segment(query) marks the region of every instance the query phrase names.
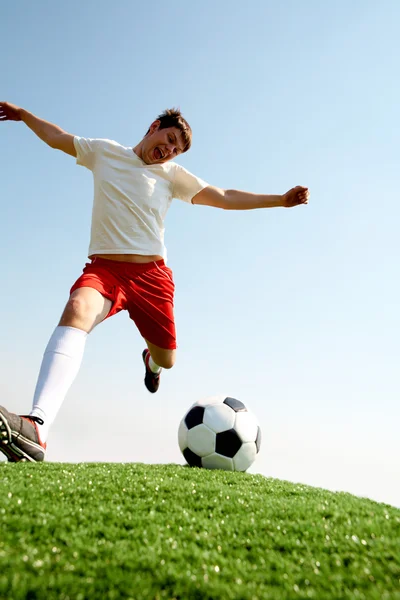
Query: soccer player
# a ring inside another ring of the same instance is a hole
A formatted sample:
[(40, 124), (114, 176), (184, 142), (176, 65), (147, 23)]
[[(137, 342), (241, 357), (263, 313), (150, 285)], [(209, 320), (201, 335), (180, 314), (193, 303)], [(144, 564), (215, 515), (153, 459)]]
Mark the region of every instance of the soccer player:
[(172, 160), (190, 149), (193, 131), (178, 109), (166, 110), (152, 123), (141, 141), (135, 147), (127, 147), (106, 139), (91, 139), (75, 136), (13, 104), (0, 101), (0, 121), (22, 121), (46, 144), (76, 158), (76, 162), (92, 171), (94, 182), (94, 197), (88, 262), (71, 289), (69, 299), (45, 350), (29, 415), (19, 416), (0, 406), (0, 449), (11, 462), (26, 461), (42, 461), (45, 455), (48, 432), (80, 367), (88, 334), (101, 322), (122, 310), (127, 310), (147, 345), (142, 355), (145, 368), (145, 386), (152, 394), (159, 389), (161, 368), (169, 369), (175, 364), (176, 338), (174, 318), (174, 286), (172, 270), (166, 265), (166, 250), (164, 244), (164, 220), (173, 197), (193, 204), (235, 210), (277, 207), (291, 207), (308, 203), (309, 193), (307, 187), (297, 186), (282, 195), (266, 195), (212, 187)]

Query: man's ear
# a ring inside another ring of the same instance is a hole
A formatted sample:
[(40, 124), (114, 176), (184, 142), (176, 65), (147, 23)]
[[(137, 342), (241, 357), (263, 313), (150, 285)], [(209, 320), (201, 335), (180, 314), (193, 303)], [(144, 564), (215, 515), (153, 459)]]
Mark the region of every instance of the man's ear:
[(147, 136), (152, 134), (159, 129), (160, 123), (161, 123), (160, 120), (156, 120), (151, 124), (149, 128)]

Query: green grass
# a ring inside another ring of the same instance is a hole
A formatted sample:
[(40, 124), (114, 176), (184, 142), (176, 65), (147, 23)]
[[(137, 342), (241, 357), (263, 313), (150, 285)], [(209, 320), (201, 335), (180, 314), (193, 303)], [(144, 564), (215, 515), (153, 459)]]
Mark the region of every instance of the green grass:
[(306, 598), (323, 599), (400, 599), (400, 509), (347, 495), (247, 474), (191, 469), (174, 465), (112, 464), (2, 464), (0, 468), (0, 599), (73, 600), (127, 598), (135, 599), (230, 600), (250, 600)]

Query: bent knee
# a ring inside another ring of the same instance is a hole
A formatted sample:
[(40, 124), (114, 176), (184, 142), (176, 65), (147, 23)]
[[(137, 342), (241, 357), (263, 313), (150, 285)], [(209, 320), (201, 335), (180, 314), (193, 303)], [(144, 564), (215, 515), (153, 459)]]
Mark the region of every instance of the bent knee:
[(166, 350), (155, 352), (153, 348), (153, 353), (151, 354), (153, 359), (156, 364), (164, 369), (170, 369), (174, 366), (176, 358), (176, 350), (172, 350), (168, 351)]
[(175, 362), (176, 359), (174, 355), (172, 355), (170, 356), (162, 357), (162, 361), (161, 359), (159, 363), (156, 363), (160, 365), (159, 366), (165, 369), (170, 369), (174, 366)]
[(159, 366), (165, 369), (170, 369), (174, 366), (176, 358), (176, 349), (170, 349), (162, 348), (158, 347), (151, 343), (146, 340), (146, 343), (153, 361)]

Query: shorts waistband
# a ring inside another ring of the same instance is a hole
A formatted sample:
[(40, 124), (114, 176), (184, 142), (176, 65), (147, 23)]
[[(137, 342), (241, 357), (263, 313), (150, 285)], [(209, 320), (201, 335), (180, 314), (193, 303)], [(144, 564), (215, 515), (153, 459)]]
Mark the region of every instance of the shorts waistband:
[(114, 261), (111, 259), (106, 259), (98, 257), (94, 257), (93, 259), (90, 259), (92, 265), (103, 266), (109, 268), (113, 270), (128, 270), (132, 272), (138, 273), (147, 271), (155, 268), (159, 268), (166, 265), (163, 259), (157, 261), (153, 261), (146, 263), (137, 263), (125, 261)]

